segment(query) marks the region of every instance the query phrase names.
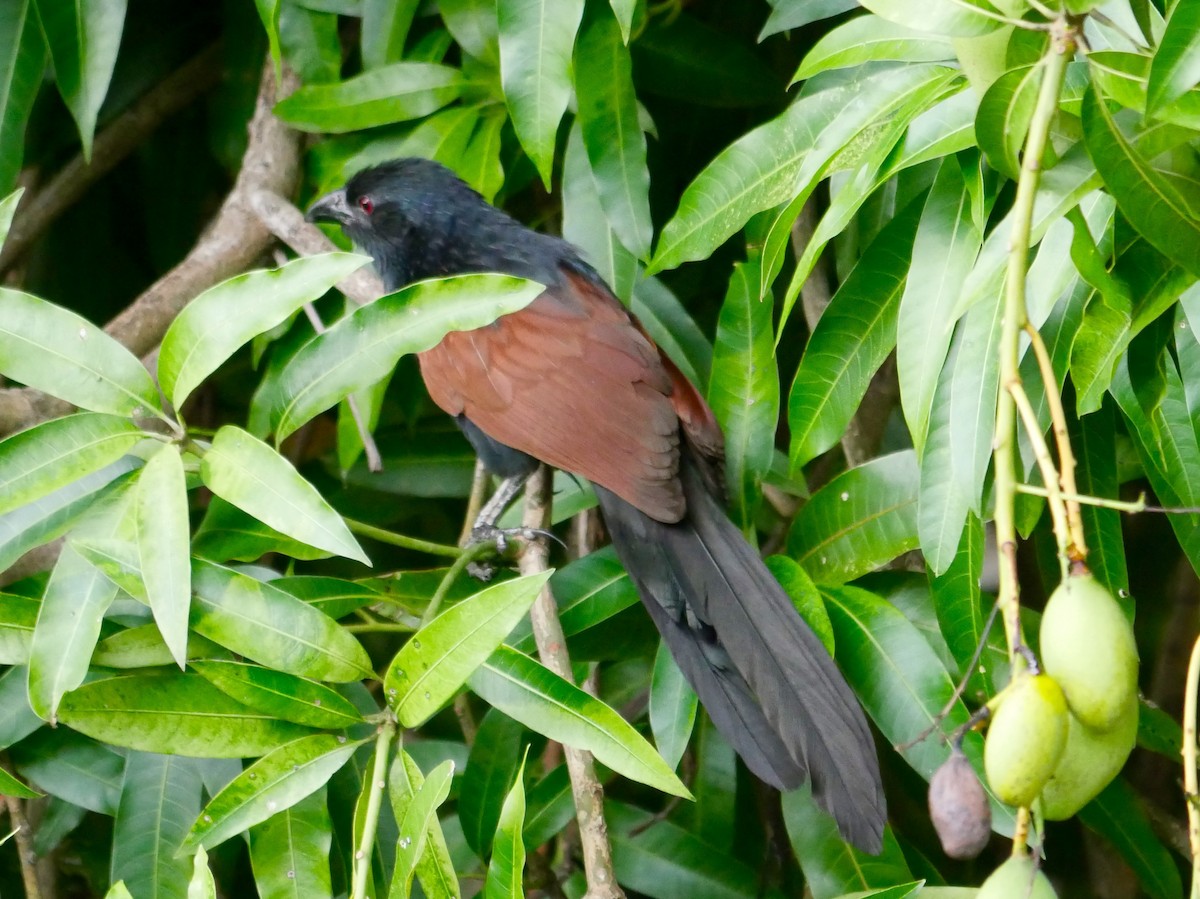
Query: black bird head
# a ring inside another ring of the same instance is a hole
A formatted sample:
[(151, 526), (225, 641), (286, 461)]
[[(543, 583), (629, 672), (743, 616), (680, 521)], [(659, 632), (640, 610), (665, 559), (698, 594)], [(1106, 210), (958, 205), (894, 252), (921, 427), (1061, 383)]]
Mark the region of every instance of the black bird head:
[(417, 280), (451, 274), (499, 271), (551, 284), (561, 263), (575, 258), (570, 246), (559, 240), (530, 230), (491, 205), (447, 167), (431, 160), (405, 157), (362, 170), (351, 178), (345, 187), (325, 195), (310, 208), (306, 216), (309, 221), (336, 222), (354, 243), (373, 257), (387, 288), (391, 291)]

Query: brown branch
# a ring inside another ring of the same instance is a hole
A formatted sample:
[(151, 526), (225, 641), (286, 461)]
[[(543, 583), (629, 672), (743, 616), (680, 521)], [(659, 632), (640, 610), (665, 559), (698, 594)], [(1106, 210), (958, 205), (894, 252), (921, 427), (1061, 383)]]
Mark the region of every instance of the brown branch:
[[(604, 811), (604, 792), (595, 772), (591, 753), (564, 745), (564, 751), (571, 782), (588, 887), (586, 895), (592, 899), (623, 899), (624, 894), (616, 880)], [(542, 664), (568, 681), (573, 681), (571, 664), (555, 601), (549, 587), (544, 587), (529, 613)], [(550, 521), (551, 490), (550, 473), (544, 465), (529, 480), (526, 488), (523, 527), (533, 529), (545, 529)], [(526, 543), (518, 566), (522, 575), (534, 574), (548, 569), (549, 548), (544, 538)]]
[(90, 164), (80, 154), (64, 167), (39, 192), (27, 194), (18, 211), (0, 255), (0, 277), (17, 264), (59, 216), (78, 201), (88, 189), (145, 141), (165, 120), (188, 105), (216, 84), (220, 75), (220, 46), (214, 43), (170, 75), (119, 115), (96, 136)]
[[(292, 92), (299, 81), (287, 72), (277, 93), (273, 68), (266, 64), (254, 113), (249, 125), (249, 141), (236, 182), (213, 221), (184, 260), (157, 281), (106, 326), (106, 331), (140, 358), (153, 350), (177, 314), (200, 292), (249, 268), (271, 244), (273, 237), (250, 208), (249, 197), (260, 188), (291, 195), (299, 183), (301, 137), (274, 117), (271, 111), (277, 98)], [(0, 391), (0, 435), (8, 434), (69, 411), (69, 405), (28, 388)]]
[[(43, 895), (37, 869), (37, 857), (34, 851), (30, 827), (24, 812), (24, 803), (16, 796), (3, 796), (0, 800), (8, 812), (18, 855), (23, 884), (27, 899), (40, 899)], [(2, 767), (11, 774), (10, 768), (6, 762)]]

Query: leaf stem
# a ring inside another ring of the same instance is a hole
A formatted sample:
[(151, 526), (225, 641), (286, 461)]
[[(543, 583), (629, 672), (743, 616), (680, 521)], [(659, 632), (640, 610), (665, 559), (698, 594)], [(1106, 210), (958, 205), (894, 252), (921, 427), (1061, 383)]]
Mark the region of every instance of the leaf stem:
[(429, 602), (421, 618), (421, 628), (425, 626), (436, 617), (445, 598), (450, 588), (468, 565), (481, 557), (495, 552), (495, 545), (484, 542), (469, 545), (461, 551), (448, 570)]
[(377, 735), (373, 765), (368, 775), (371, 779), (368, 795), (368, 803), (360, 842), (355, 851), (353, 866), (353, 884), (352, 899), (366, 899), (372, 855), (386, 780), (386, 773), (390, 744), (397, 730), (393, 717), (389, 714), (380, 727)]
[(1058, 555), (1064, 579), (1068, 573), (1071, 536), (1068, 524), (1066, 506), (1062, 493), (1058, 470), (1056, 469), (1047, 444), (1041, 433), (1039, 422), (1021, 382), (1017, 380), (1008, 384), (1009, 392), (1024, 424), (1045, 484), (1047, 503), (1051, 513), (1053, 530), (1056, 538)]
[(434, 555), (451, 558), (457, 558), (462, 554), (462, 550), (457, 547), (424, 540), (404, 535), (351, 519), (345, 518), (345, 522), (352, 532), (374, 539), (382, 543)]

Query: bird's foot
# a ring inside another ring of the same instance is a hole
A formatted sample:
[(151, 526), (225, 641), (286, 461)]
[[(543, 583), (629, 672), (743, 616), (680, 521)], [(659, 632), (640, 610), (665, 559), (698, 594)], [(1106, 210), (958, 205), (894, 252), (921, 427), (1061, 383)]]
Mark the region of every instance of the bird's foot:
[[(488, 524), (481, 524), (473, 527), (468, 544), (471, 548), (487, 546), (494, 549), (495, 557), (505, 557), (513, 539), (531, 541), (537, 539), (551, 539), (563, 543), (554, 534), (547, 530), (523, 527), (501, 528)], [(497, 567), (492, 559), (481, 559), (468, 564), (467, 571), (472, 577), (485, 582), (493, 577)]]

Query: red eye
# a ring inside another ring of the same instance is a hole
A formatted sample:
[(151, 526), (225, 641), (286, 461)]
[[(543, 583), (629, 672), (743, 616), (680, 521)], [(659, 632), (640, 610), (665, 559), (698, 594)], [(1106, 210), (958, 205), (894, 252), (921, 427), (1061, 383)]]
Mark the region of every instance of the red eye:
[(372, 214), (374, 209), (374, 204), (369, 196), (364, 195), (358, 199), (358, 206), (368, 216)]

